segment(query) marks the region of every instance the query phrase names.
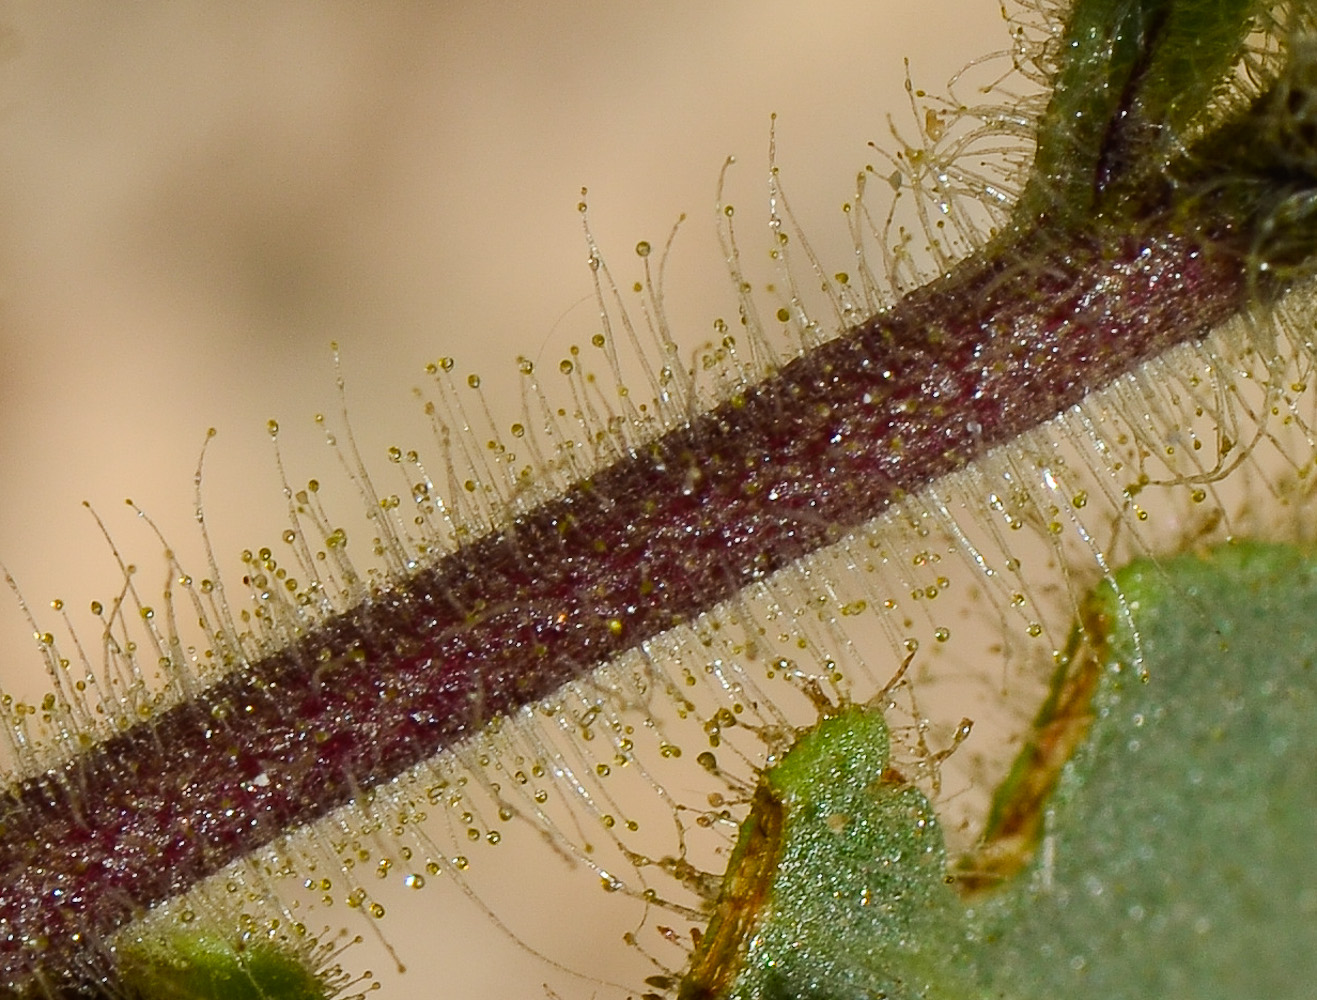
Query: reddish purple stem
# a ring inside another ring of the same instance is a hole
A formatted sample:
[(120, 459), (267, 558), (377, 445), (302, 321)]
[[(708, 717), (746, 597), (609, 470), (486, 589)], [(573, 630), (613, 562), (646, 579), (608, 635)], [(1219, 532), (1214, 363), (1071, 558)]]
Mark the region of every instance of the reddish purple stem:
[(395, 590), (329, 620), (298, 644), (234, 672), (201, 695), (8, 792), (0, 811), (0, 983), (62, 982), (100, 973), (95, 945), (145, 909), (383, 782), (616, 655), (698, 614), (879, 514), (892, 502), (1044, 422), (1149, 357), (1203, 333), (1239, 309), (1247, 289), (1241, 260), (1227, 251), (1201, 252), (1204, 242), (1167, 236), (1057, 239), (1035, 231), (904, 298), (893, 310), (785, 366), (780, 373), (479, 541), (398, 582)]

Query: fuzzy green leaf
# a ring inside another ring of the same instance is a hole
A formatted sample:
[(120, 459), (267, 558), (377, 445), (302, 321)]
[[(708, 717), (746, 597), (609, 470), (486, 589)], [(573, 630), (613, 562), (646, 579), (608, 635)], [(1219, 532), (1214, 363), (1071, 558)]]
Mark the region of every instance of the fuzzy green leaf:
[(329, 991), (306, 954), (269, 942), (259, 942), (240, 949), (213, 935), (178, 933), (163, 941), (154, 939), (132, 946), (121, 956), (116, 989), (135, 1000), (326, 1000)]
[[(721, 995), (747, 998), (860, 996), (1101, 1000), (1307, 998), (1317, 977), (1317, 783), (1312, 772), (1317, 751), (1317, 559), (1284, 546), (1236, 543), (1205, 554), (1132, 565), (1092, 598), (1086, 620), (1097, 645), (1057, 676), (1058, 691), (1082, 673), (1095, 681), (1067, 720), (1081, 730), (1075, 751), (1054, 776), (1049, 796), (1038, 802), (1035, 835), (1019, 843), (1020, 869), (963, 898), (948, 880), (940, 831), (924, 796), (886, 769), (887, 735), (875, 713), (850, 710), (810, 731), (760, 783), (782, 813), (781, 832), (757, 921), (746, 927), (738, 974)], [(1076, 701), (1053, 697), (1039, 731), (1063, 718), (1056, 706)], [(1026, 749), (1026, 769), (1039, 755)]]
[(1067, 227), (1111, 210), (1120, 200), (1110, 195), (1160, 173), (1167, 160), (1182, 150), (1188, 134), (1241, 57), (1246, 36), (1270, 5), (1253, 0), (1078, 0), (1071, 12), (1055, 56), (1058, 67), (1053, 96), (1039, 127), (1033, 174), (1015, 213), (1021, 223), (1044, 217)]

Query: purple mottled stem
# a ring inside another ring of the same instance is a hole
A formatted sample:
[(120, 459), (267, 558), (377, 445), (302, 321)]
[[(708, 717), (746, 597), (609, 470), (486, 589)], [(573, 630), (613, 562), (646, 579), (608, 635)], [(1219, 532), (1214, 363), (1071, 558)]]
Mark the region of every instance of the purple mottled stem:
[(425, 759), (637, 644), (700, 614), (749, 584), (836, 540), (908, 493), (1056, 415), (1141, 362), (1178, 342), (1199, 337), (1240, 308), (1248, 287), (1240, 257), (1205, 239), (1169, 236), (1161, 223), (1136, 236), (1059, 236), (1029, 231), (904, 298), (892, 310), (784, 367), (776, 374), (490, 535), (441, 559), (375, 599), (328, 620), (297, 644), (239, 669), (201, 695), (9, 791), (0, 807), (0, 983), (76, 977), (92, 946), (143, 910)]

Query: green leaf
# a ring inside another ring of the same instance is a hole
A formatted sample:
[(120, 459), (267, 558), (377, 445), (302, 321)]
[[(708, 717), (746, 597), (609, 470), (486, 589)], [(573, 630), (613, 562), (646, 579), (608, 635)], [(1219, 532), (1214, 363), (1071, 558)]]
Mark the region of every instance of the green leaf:
[(1254, 0), (1078, 0), (1071, 12), (1054, 57), (1058, 68), (1052, 98), (1040, 124), (1033, 173), (1015, 213), (1021, 224), (1043, 217), (1066, 227), (1119, 208), (1122, 193), (1161, 173), (1169, 159), (1181, 152), (1189, 134), (1240, 59), (1247, 36), (1272, 5)]
[(133, 945), (120, 954), (117, 990), (136, 1000), (326, 1000), (331, 993), (309, 956), (298, 949), (263, 940), (240, 948), (217, 936), (204, 934), (177, 933), (165, 940), (149, 939)]
[[(1307, 998), (1317, 980), (1317, 725), (1317, 557), (1280, 545), (1233, 544), (1203, 554), (1134, 564), (1098, 590), (1085, 611), (1088, 644), (1077, 645), (994, 812), (995, 838), (949, 878), (940, 832), (927, 799), (887, 768), (888, 735), (877, 713), (853, 708), (822, 722), (764, 775), (748, 822), (781, 831), (737, 852), (732, 873), (750, 863), (757, 871), (752, 913), (739, 919), (737, 942), (702, 947), (682, 995), (750, 998), (883, 996), (889, 998), (994, 997), (1084, 1000)], [(718, 906), (724, 911), (745, 887), (732, 877)], [(1039, 747), (1064, 746), (1063, 760)]]
[(1317, 746), (1317, 559), (1282, 545), (1237, 544), (1163, 563), (1137, 562), (1097, 592), (1088, 615), (1100, 645), (1090, 662), (1100, 672), (1089, 733), (1059, 778), (1033, 862), (1009, 886), (968, 913), (973, 934), (984, 942), (979, 961), (983, 981), (1008, 996), (1098, 998), (1298, 998), (1310, 996), (1317, 975), (1317, 787), (1313, 772)]
[(838, 996), (958, 996), (953, 959), (957, 950), (958, 901), (946, 884), (946, 854), (938, 822), (926, 797), (889, 768), (888, 731), (880, 711), (851, 707), (800, 736), (780, 763), (765, 772), (733, 857), (718, 909), (681, 990), (680, 997), (819, 998)]

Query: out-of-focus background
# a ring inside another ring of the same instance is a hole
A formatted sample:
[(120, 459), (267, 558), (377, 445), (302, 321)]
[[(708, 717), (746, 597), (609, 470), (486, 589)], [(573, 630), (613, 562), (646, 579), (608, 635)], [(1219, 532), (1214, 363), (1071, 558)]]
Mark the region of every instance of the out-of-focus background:
[[(796, 212), (829, 267), (846, 269), (850, 250), (840, 206), (852, 196), (855, 171), (876, 158), (867, 141), (891, 146), (887, 116), (912, 133), (903, 57), (916, 84), (936, 92), (960, 66), (1009, 42), (996, 3), (918, 0), (621, 4), (590, 1), (566, 4), (38, 3), (0, 6), (0, 555), (44, 625), (55, 625), (48, 601), (61, 596), (79, 619), (90, 600), (114, 597), (121, 574), (81, 501), (95, 505), (149, 592), (165, 579), (160, 547), (121, 502), (136, 499), (201, 575), (191, 481), (207, 427), (221, 430), (206, 459), (205, 507), (222, 569), (239, 575), (238, 551), (274, 541), (286, 522), (265, 421), (277, 418), (291, 480), (332, 479), (338, 459), (324, 447), (311, 415), (338, 412), (329, 342), (340, 342), (354, 429), (377, 470), (387, 444), (425, 448), (427, 429), (410, 389), (424, 382), (423, 364), (445, 354), (488, 379), (487, 403), (505, 424), (519, 403), (500, 387), (518, 352), (551, 364), (596, 330), (577, 200), (588, 185), (593, 230), (613, 269), (630, 284), (638, 239), (661, 245), (679, 213), (689, 214), (670, 261), (666, 305), (679, 335), (695, 344), (736, 309), (714, 236), (715, 183), (725, 155), (738, 156), (728, 189), (748, 255), (766, 254), (768, 116), (777, 112), (777, 158)], [(401, 980), (369, 945), (348, 953), (348, 965), (368, 964), (388, 983), (384, 996), (541, 996), (544, 981), (564, 996), (616, 996), (617, 989), (568, 976), (527, 954), (457, 896), (425, 891), (412, 914), (391, 913), (380, 928), (412, 970)], [(538, 898), (536, 873), (502, 857), (519, 910), (547, 905), (551, 956), (574, 971), (607, 977), (624, 928), (590, 928), (587, 903)], [(14, 602), (0, 596), (0, 684), (28, 697), (43, 685), (29, 630)]]

